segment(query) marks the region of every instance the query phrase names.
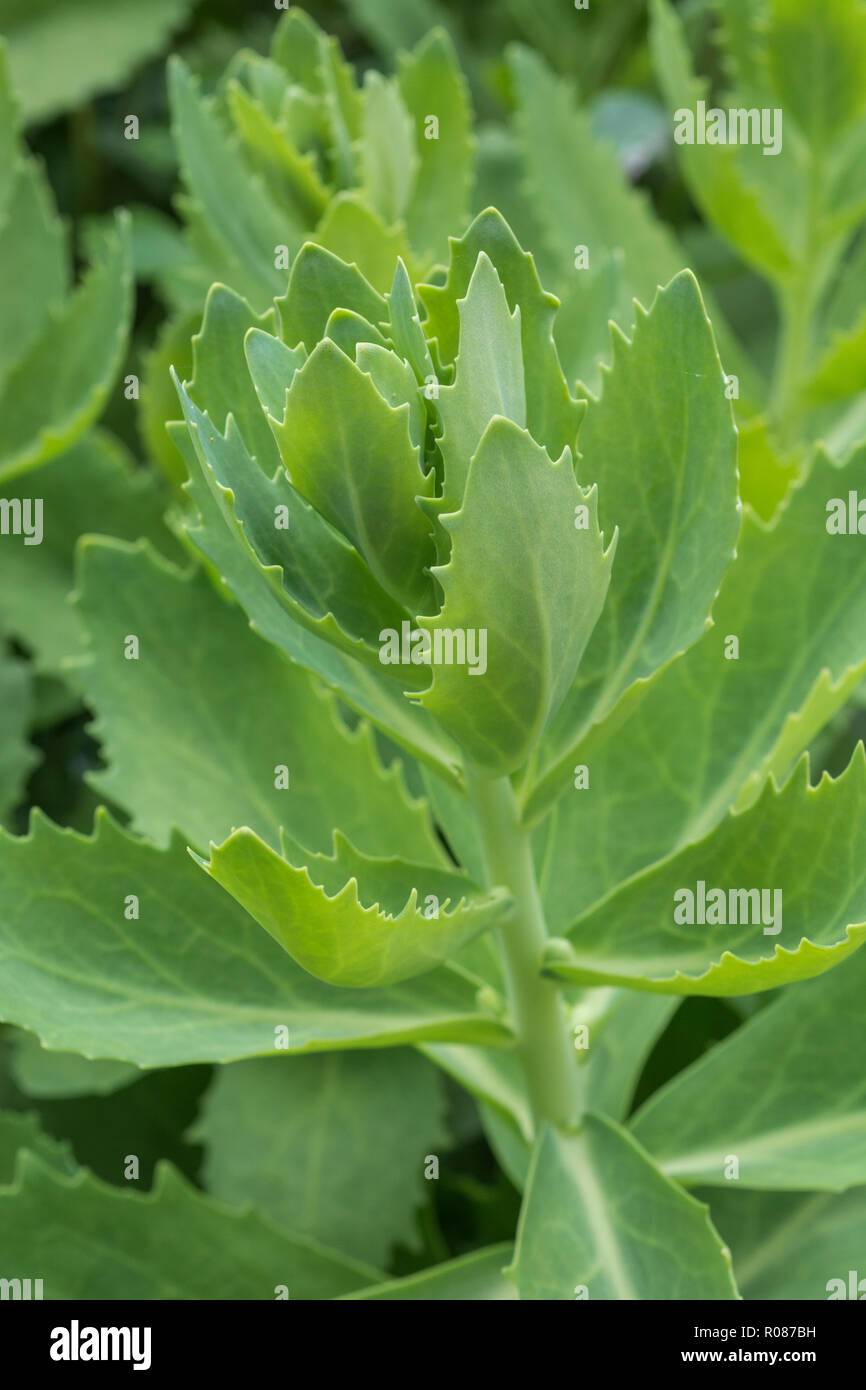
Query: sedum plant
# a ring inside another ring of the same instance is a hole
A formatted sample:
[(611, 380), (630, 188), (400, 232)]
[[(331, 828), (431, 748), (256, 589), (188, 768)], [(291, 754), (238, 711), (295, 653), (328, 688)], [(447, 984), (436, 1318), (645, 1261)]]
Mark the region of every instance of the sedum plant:
[[(468, 100), (447, 40), (435, 34), (397, 62), (397, 77), (356, 79), (331, 40), (297, 9), (278, 22), (269, 58), (241, 52), (209, 97), (176, 59), (170, 68), (175, 133), (184, 181), (182, 246), (161, 283), (173, 310), (141, 399), (151, 451), (182, 485), (166, 531), (155, 485), (94, 422), (118, 370), (129, 308), (124, 221), (72, 295), (40, 168), (8, 136), (2, 238), (8, 254), (5, 496), (45, 497), (45, 546), (1, 552), (0, 622), (22, 647), (0, 662), (0, 805), (14, 807), (29, 769), (30, 681), (58, 676), (89, 707), (105, 764), (87, 780), (106, 805), (86, 836), (33, 814), (27, 835), (0, 834), (0, 1007), (15, 1085), (29, 1098), (107, 1096), (126, 1123), (125, 1092), (154, 1081), (157, 1108), (189, 1114), (190, 1075), (214, 1068), (187, 1139), (204, 1150), (200, 1174), (175, 1138), (144, 1196), (125, 1137), (74, 1154), (29, 1116), (0, 1112), (1, 1273), (44, 1269), (47, 1298), (809, 1299), (848, 1296), (866, 1228), (863, 1086), (866, 766), (861, 746), (837, 778), (810, 773), (809, 749), (836, 727), (866, 676), (866, 582), (860, 553), (863, 211), (855, 175), (862, 107), (862, 5), (830, 4), (819, 49), (833, 81), (795, 83), (813, 39), (804, 0), (718, 3), (731, 104), (784, 106), (785, 142), (771, 160), (752, 148), (677, 146), (681, 170), (711, 229), (746, 259), (748, 296), (776, 295), (778, 341), (740, 334), (684, 265), (701, 241), (685, 249), (626, 182), (570, 91), (529, 48), (508, 52), (510, 120), (479, 142), (474, 207), (495, 189), (499, 205), (468, 221), (472, 150)], [(670, 113), (703, 99), (676, 11), (653, 0), (651, 52)], [(457, 1135), (483, 1136), (499, 1170), (482, 1192), (450, 1174)], [(430, 1227), (438, 1183), (477, 1213), (461, 1254)], [(379, 0), (353, 5), (389, 52), (399, 44)], [(43, 385), (59, 339), (70, 351), (46, 415)], [(711, 1005), (723, 1010), (729, 1033), (701, 1052)], [(553, 6), (510, 5), (528, 33)], [(701, 1039), (684, 1049), (676, 1027), (693, 1008)], [(105, 1228), (120, 1259), (104, 1261)]]
[[(262, 315), (224, 285), (212, 287), (173, 433), (189, 469), (180, 535), (196, 563), (178, 568), (141, 543), (83, 541), (76, 603), (90, 646), (74, 671), (108, 761), (93, 784), (130, 822), (102, 813), (90, 838), (59, 830), (37, 814), (25, 839), (0, 839), (3, 916), (0, 1009), (51, 1047), (105, 1060), (109, 1088), (135, 1066), (223, 1062), (193, 1133), (206, 1144), (205, 1195), (164, 1166), (149, 1198), (109, 1188), (40, 1134), (5, 1137), (31, 1149), (0, 1196), (7, 1248), (24, 1260), (36, 1212), (52, 1214), (44, 1247), (59, 1295), (117, 1296), (110, 1271), (69, 1259), (50, 1233), (74, 1231), (77, 1251), (108, 1220), (121, 1247), (138, 1250), (137, 1296), (577, 1299), (823, 1297), (826, 1278), (852, 1258), (864, 1172), (860, 1071), (866, 880), (857, 846), (866, 787), (862, 749), (841, 776), (810, 787), (804, 749), (865, 673), (866, 593), (857, 537), (827, 529), (827, 500), (864, 486), (863, 450), (842, 469), (819, 451), (771, 525), (738, 502), (735, 430), (722, 367), (695, 278), (684, 271), (637, 311), (631, 339), (616, 331), (600, 394), (571, 395), (552, 340), (556, 303), (501, 215), (489, 208), (450, 246), (447, 272), (419, 285), (399, 259), (384, 296), (352, 265), (312, 242), (298, 252), (285, 294)], [(406, 1235), (421, 1181), (438, 1176), (442, 1129), (433, 1065), (474, 1097), (489, 1143), (523, 1199), (513, 1245), (492, 1244), (398, 1281), (382, 1277), (389, 1243)], [(743, 1025), (632, 1110), (634, 1090), (648, 1052), (684, 995), (740, 1000)], [(799, 1258), (751, 1258), (755, 1231), (788, 1229)]]
[[(472, 111), (468, 91), (447, 33), (437, 28), (400, 56), (393, 77), (369, 70), (361, 83), (339, 47), (304, 11), (292, 5), (277, 20), (267, 58), (248, 49), (238, 52), (207, 96), (182, 59), (174, 54), (167, 65), (173, 136), (183, 186), (174, 203), (184, 226), (182, 236), (167, 218), (156, 225), (163, 251), (153, 275), (172, 312), (149, 356), (139, 424), (149, 453), (175, 485), (181, 485), (186, 472), (165, 437), (165, 421), (174, 414), (168, 367), (187, 362), (190, 335), (200, 327), (204, 299), (215, 280), (233, 289), (261, 314), (285, 291), (288, 269), (308, 238), (358, 266), (380, 293), (389, 288), (395, 260), (400, 256), (414, 273), (424, 274), (447, 257), (447, 235), (465, 229), (473, 171)], [(147, 241), (148, 223), (139, 219), (141, 239)]]
[(465, 224), (471, 174), (471, 111), (468, 93), (449, 38), (443, 30), (434, 30), (398, 60), (394, 77), (368, 69), (362, 83), (338, 46), (304, 11), (293, 6), (278, 18), (268, 57), (243, 49), (230, 61), (213, 94), (206, 97), (180, 57), (169, 60), (169, 80), (174, 136), (185, 189), (177, 204), (186, 228), (186, 254), (172, 266), (166, 282), (169, 294), (179, 306), (197, 310), (212, 282), (219, 280), (238, 290), (260, 312), (285, 289), (285, 270), (308, 238), (355, 262), (380, 291), (388, 288), (394, 260), (401, 254), (409, 266), (423, 273), (446, 256), (448, 235)]

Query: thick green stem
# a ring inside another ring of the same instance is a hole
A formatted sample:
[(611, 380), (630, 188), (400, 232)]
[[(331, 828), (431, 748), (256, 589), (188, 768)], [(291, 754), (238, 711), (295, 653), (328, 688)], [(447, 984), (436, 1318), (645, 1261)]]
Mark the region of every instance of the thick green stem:
[(520, 825), (518, 805), (509, 779), (484, 778), (469, 770), (466, 777), (481, 834), (489, 886), (500, 885), (509, 888), (517, 907), (512, 920), (501, 929), (505, 973), (511, 1011), (535, 1117), (565, 1128), (575, 1125), (581, 1116), (581, 1081), (567, 1020), (558, 988), (539, 974), (539, 960), (548, 936), (534, 869), (529, 832)]
[(787, 440), (795, 434), (795, 421), (802, 407), (798, 397), (808, 350), (812, 303), (811, 285), (806, 284), (805, 278), (783, 297), (780, 318), (780, 339), (776, 364), (772, 403), (772, 410), (780, 436)]

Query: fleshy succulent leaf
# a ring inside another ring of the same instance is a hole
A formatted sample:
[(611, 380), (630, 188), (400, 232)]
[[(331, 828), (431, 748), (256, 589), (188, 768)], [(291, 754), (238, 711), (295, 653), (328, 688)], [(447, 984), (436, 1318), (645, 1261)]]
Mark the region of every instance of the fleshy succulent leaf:
[(834, 782), (827, 778), (816, 789), (808, 786), (808, 766), (805, 758), (780, 792), (770, 782), (759, 800), (745, 812), (726, 818), (707, 838), (672, 855), (630, 881), (573, 924), (568, 933), (571, 953), (559, 952), (552, 942), (547, 967), (556, 977), (578, 983), (616, 983), (662, 992), (740, 996), (824, 973), (858, 949), (866, 937), (866, 872), (859, 874), (860, 856), (854, 851), (851, 870), (828, 891), (824, 867), (845, 828), (862, 825), (866, 789), (866, 758), (861, 747), (845, 774)]
[[(429, 634), (433, 661), (431, 685), (419, 700), (446, 727), (474, 764), (495, 776), (519, 769), (564, 697), (602, 607), (609, 583), (614, 541), (605, 550), (596, 519), (595, 492), (584, 493), (575, 481), (571, 454), (566, 448), (557, 463), (517, 424), (500, 417), (492, 420), (473, 458), (461, 510), (443, 519), (453, 542), (450, 562), (434, 570), (446, 597), (438, 617), (420, 619), (420, 627)], [(536, 560), (529, 573), (516, 573), (509, 557), (511, 545)], [(545, 535), (544, 555), (537, 551), (534, 537)], [(466, 647), (464, 664), (449, 664), (460, 659), (459, 636)], [(578, 529), (576, 509), (581, 508), (587, 525)], [(436, 642), (442, 647), (442, 663), (436, 662)]]
[[(338, 854), (334, 863), (310, 855), (307, 867), (295, 867), (249, 830), (239, 830), (220, 846), (211, 845), (210, 860), (201, 864), (274, 938), (304, 970), (330, 984), (345, 988), (362, 989), (396, 983), (436, 968), (482, 931), (503, 923), (511, 912), (511, 901), (504, 889), (481, 895), (470, 881), (428, 866), (365, 860), (350, 848)], [(435, 914), (425, 911), (425, 902), (432, 898), (436, 904)], [(358, 873), (346, 881), (345, 870)]]
[(541, 1300), (608, 1299), (737, 1299), (729, 1254), (711, 1225), (708, 1210), (663, 1175), (649, 1157), (624, 1131), (607, 1119), (589, 1114), (578, 1135), (563, 1135), (546, 1128), (539, 1137), (523, 1206), (513, 1262), (507, 1273), (516, 1282), (521, 1299)]

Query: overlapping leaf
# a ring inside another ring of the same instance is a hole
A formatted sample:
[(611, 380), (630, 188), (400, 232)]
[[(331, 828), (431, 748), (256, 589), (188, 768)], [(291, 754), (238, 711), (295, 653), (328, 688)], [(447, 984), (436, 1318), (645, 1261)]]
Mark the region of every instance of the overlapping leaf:
[(345, 1296), (348, 1300), (429, 1301), (511, 1301), (517, 1298), (515, 1287), (502, 1272), (511, 1254), (512, 1246), (505, 1244), (480, 1249), (412, 1275), (378, 1284)]
[(710, 1223), (708, 1210), (663, 1176), (643, 1150), (615, 1124), (600, 1117), (587, 1114), (579, 1134), (567, 1136), (545, 1128), (539, 1136), (522, 1211), (513, 1263), (509, 1271), (523, 1299), (544, 1300), (605, 1299), (726, 1300), (738, 1298), (731, 1271), (730, 1256)]
[(734, 1183), (727, 1190), (709, 1189), (700, 1191), (702, 1199), (710, 1203), (713, 1221), (731, 1248), (737, 1281), (745, 1299), (786, 1301), (862, 1298), (862, 1253), (866, 1239), (866, 1188), (860, 1186), (840, 1195), (824, 1192), (784, 1193), (734, 1190)]
[(374, 1265), (384, 1265), (395, 1240), (410, 1248), (418, 1243), (414, 1212), (431, 1190), (423, 1177), (426, 1155), (441, 1155), (449, 1142), (442, 1115), (444, 1099), (435, 1068), (409, 1048), (351, 1054), (241, 1062), (219, 1070), (190, 1136), (205, 1145), (203, 1179), (212, 1196), (238, 1206), (251, 1201), (280, 1226)]
[(8, 480), (50, 459), (69, 446), (101, 412), (122, 360), (131, 313), (132, 291), (128, 216), (118, 214), (115, 228), (105, 236), (102, 257), (88, 271), (79, 287), (64, 301), (55, 301), (44, 318), (40, 333), (8, 370), (0, 388), (0, 412), (5, 423), (0, 451), (0, 479)]
[[(826, 529), (828, 501), (866, 490), (866, 451), (860, 451), (840, 470), (819, 453), (806, 480), (793, 491), (768, 528), (747, 514), (737, 552), (713, 609), (714, 627), (681, 657), (624, 697), (616, 714), (588, 735), (574, 760), (560, 766), (563, 792), (538, 850), (545, 853), (544, 895), (554, 935), (630, 876), (708, 833), (734, 804), (749, 805), (771, 772), (781, 782), (801, 752), (866, 673), (866, 588), (859, 535), (830, 535)], [(573, 790), (573, 768), (578, 763), (589, 768), (589, 788)]]
[[(91, 839), (60, 830), (37, 815), (26, 839), (0, 838), (0, 1018), (32, 1030), (50, 1049), (73, 1049), (87, 1057), (118, 1059), (149, 1067), (272, 1055), (277, 1044), (289, 1052), (384, 1046), (423, 1040), (496, 1043), (510, 1040), (509, 1029), (475, 1002), (481, 981), (444, 969), (391, 988), (346, 992), (324, 984), (300, 969), (224, 891), (202, 874), (177, 836), (166, 851), (132, 838), (101, 814)], [(128, 915), (130, 894), (137, 898), (138, 917)]]
[(238, 830), (220, 846), (211, 845), (209, 862), (201, 861), (207, 872), (241, 903), (307, 972), (331, 984), (351, 988), (368, 988), (405, 980), (440, 965), (483, 931), (502, 924), (511, 912), (511, 900), (503, 888), (482, 895), (467, 878), (429, 866), (369, 859), (338, 839), (332, 859), (293, 852), (293, 861), (279, 855), (250, 830)]
[[(434, 569), (446, 596), (438, 617), (419, 620), (433, 642), (449, 640), (462, 631), (467, 647), (473, 634), (477, 649), (471, 665), (434, 664), (431, 684), (420, 700), (454, 736), (472, 762), (495, 776), (520, 768), (564, 697), (603, 605), (609, 581), (614, 541), (605, 550), (596, 519), (596, 492), (584, 492), (576, 483), (569, 449), (555, 462), (519, 425), (499, 416), (488, 427), (473, 458), (461, 509), (442, 519), (453, 541), (450, 564)], [(520, 555), (529, 568), (516, 571), (513, 556)], [(587, 525), (578, 529), (576, 511), (582, 507)], [(536, 545), (540, 535), (545, 537), (543, 554)]]
[(433, 481), (422, 473), (420, 456), (408, 433), (408, 409), (394, 410), (377, 392), (372, 381), (331, 342), (324, 339), (294, 376), (286, 400), (284, 418), (275, 424), (275, 432), (287, 473), (294, 486), (354, 544), (383, 588), (410, 609), (420, 608), (430, 592), (430, 580), (425, 571), (433, 557), (429, 526), (415, 498), (431, 496)]
[[(93, 540), (81, 551), (78, 608), (90, 636), (90, 651), (75, 672), (88, 701), (101, 713), (93, 730), (103, 741), (110, 768), (94, 777), (102, 791), (131, 812), (135, 828), (164, 844), (176, 825), (200, 848), (245, 824), (276, 844), (283, 826), (312, 848), (328, 849), (335, 823), (369, 851), (402, 854), (435, 864), (442, 861), (424, 805), (408, 800), (398, 768), (382, 769), (368, 729), (350, 733), (331, 699), (304, 670), (290, 664), (251, 631), (241, 612), (218, 596), (202, 573), (182, 572), (161, 561), (147, 548)], [(138, 638), (138, 658), (125, 659), (126, 638)]]
[[(287, 593), (274, 593), (274, 580), (282, 587), (285, 571), (263, 572), (237, 523), (229, 496), (219, 487), (203, 452), (197, 447), (203, 440), (212, 447), (212, 459), (228, 454), (215, 431), (189, 438), (182, 426), (172, 435), (186, 460), (189, 482), (186, 486), (196, 514), (184, 520), (184, 531), (198, 552), (206, 557), (212, 572), (243, 606), (255, 631), (319, 678), (347, 702), (415, 756), (432, 765), (448, 781), (454, 781), (459, 757), (455, 747), (422, 710), (409, 706), (396, 682), (353, 659), (315, 633), (320, 621), (330, 640), (336, 637), (340, 645), (354, 641), (343, 629), (335, 629), (327, 611), (331, 599), (317, 599), (320, 616), (316, 617), (299, 605), (292, 615), (286, 611)], [(336, 557), (329, 525), (310, 510), (308, 516), (315, 538), (328, 544), (332, 558), (341, 557), (345, 568), (355, 569), (351, 548), (338, 543)], [(223, 443), (238, 456), (237, 471), (249, 481), (256, 469), (235, 429)], [(356, 596), (340, 594), (350, 611)], [(362, 592), (370, 593), (369, 585), (362, 585)], [(327, 577), (328, 593), (333, 579)], [(304, 579), (312, 578), (308, 567)]]
[(28, 742), (28, 735), (33, 697), (31, 673), (25, 663), (7, 653), (5, 640), (0, 635), (0, 821), (17, 805), (22, 794), (26, 778), (38, 760), (38, 755)]
[[(704, 630), (716, 592), (733, 557), (740, 520), (736, 463), (736, 433), (713, 338), (696, 281), (685, 271), (658, 293), (648, 313), (639, 308), (632, 343), (614, 329), (612, 368), (605, 369), (602, 397), (590, 401), (579, 435), (580, 475), (599, 486), (599, 526), (609, 535), (616, 524), (620, 533), (610, 592), (575, 682), (541, 751), (541, 766), (570, 761), (588, 727), (605, 716), (631, 682), (646, 678), (695, 641)], [(554, 791), (548, 773), (542, 775), (535, 801)]]
[(8, 631), (29, 648), (39, 672), (62, 674), (64, 659), (79, 654), (84, 636), (78, 613), (68, 600), (74, 583), (74, 549), (79, 536), (98, 532), (131, 541), (144, 536), (165, 554), (176, 558), (179, 547), (163, 521), (165, 499), (153, 476), (135, 468), (132, 459), (117, 440), (101, 429), (94, 429), (32, 475), (4, 487), (4, 497), (26, 499), (37, 493), (42, 504), (41, 544), (25, 545), (23, 537), (9, 537), (0, 547), (0, 618)]
[[(657, 992), (740, 996), (824, 973), (852, 954), (866, 939), (866, 830), (861, 849), (856, 842), (866, 807), (866, 756), (861, 745), (846, 773), (835, 782), (826, 777), (817, 789), (808, 786), (808, 763), (805, 758), (780, 792), (770, 782), (759, 800), (748, 810), (725, 820), (708, 836), (635, 877), (575, 922), (568, 932), (569, 950), (553, 943), (545, 967), (558, 978), (578, 983), (620, 983)], [(827, 879), (827, 866), (843, 839), (850, 848), (849, 866)], [(689, 911), (683, 893), (691, 894)]]
[(77, 1165), (67, 1144), (53, 1139), (40, 1128), (38, 1117), (34, 1114), (0, 1111), (0, 1184), (8, 1184), (14, 1181), (17, 1157), (20, 1151), (25, 1149), (36, 1154), (43, 1163), (61, 1173), (73, 1174)]
[[(20, 1158), (14, 1184), (0, 1188), (0, 1210), (4, 1233), (4, 1258), (10, 1267), (47, 1269), (42, 1292), (45, 1299), (274, 1299), (282, 1288), (295, 1300), (336, 1297), (376, 1279), (376, 1271), (304, 1238), (285, 1233), (250, 1208), (235, 1212), (196, 1191), (166, 1163), (159, 1168), (153, 1192), (142, 1195), (121, 1190), (96, 1179), (83, 1169), (68, 1177), (57, 1173), (26, 1151)], [(105, 1260), (105, 1230), (110, 1230), (114, 1260)]]
[(557, 300), (542, 289), (532, 255), (523, 250), (501, 214), (491, 207), (478, 216), (461, 239), (450, 238), (450, 264), (444, 285), (421, 285), (418, 292), (427, 312), (426, 335), (436, 341), (439, 357), (444, 364), (451, 364), (458, 355), (460, 334), (460, 302), (466, 295), (481, 252), (490, 260), (504, 288), (510, 313), (519, 305), (523, 354), (527, 428), (538, 443), (543, 444), (551, 455), (558, 458), (565, 446), (573, 450), (582, 408), (570, 395), (557, 355), (552, 332)]
[(10, 73), (26, 121), (41, 121), (61, 111), (78, 106), (93, 95), (121, 86), (133, 69), (162, 50), (170, 33), (183, 23), (192, 7), (192, 0), (153, 0), (144, 7), (135, 0), (70, 0), (60, 9), (49, 0), (4, 0), (0, 8), (0, 28), (8, 44)]
[(267, 311), (274, 296), (284, 290), (287, 272), (276, 269), (277, 247), (287, 245), (294, 254), (304, 239), (304, 227), (288, 225), (283, 211), (276, 206), (263, 181), (245, 166), (237, 147), (222, 126), (212, 103), (200, 98), (197, 85), (180, 58), (174, 56), (169, 65), (169, 81), (172, 103), (174, 135), (186, 184), (193, 202), (183, 204), (202, 266), (205, 288), (214, 280), (222, 280), (246, 298), (257, 312)]
[(454, 383), (438, 390), (438, 411), (444, 434), (438, 444), (444, 460), (446, 495), (458, 505), (463, 497), (471, 461), (492, 418), (499, 415), (524, 429), (527, 422), (519, 307), (510, 313), (502, 283), (488, 256), (481, 251), (464, 298), (457, 301), (460, 318), (460, 336)]
[(665, 1172), (685, 1182), (725, 1187), (737, 1181), (745, 1188), (814, 1189), (837, 1191), (866, 1182), (866, 1084), (861, 1063), (866, 1027), (863, 1003), (866, 953), (858, 952), (844, 966), (781, 996), (653, 1096), (633, 1120), (634, 1136), (652, 1153)]

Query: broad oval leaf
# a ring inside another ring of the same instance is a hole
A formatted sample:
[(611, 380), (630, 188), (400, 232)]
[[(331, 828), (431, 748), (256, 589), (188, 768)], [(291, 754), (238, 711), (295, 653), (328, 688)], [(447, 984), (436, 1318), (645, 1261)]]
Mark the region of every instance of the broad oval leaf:
[(708, 1210), (663, 1175), (650, 1158), (617, 1124), (588, 1113), (578, 1134), (562, 1134), (545, 1127), (538, 1139), (521, 1214), (514, 1259), (508, 1273), (516, 1282), (521, 1299), (544, 1300), (729, 1300), (738, 1298), (731, 1271), (730, 1255), (711, 1225)]

